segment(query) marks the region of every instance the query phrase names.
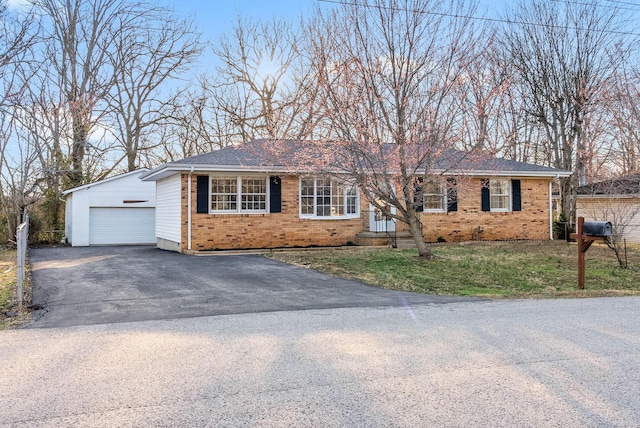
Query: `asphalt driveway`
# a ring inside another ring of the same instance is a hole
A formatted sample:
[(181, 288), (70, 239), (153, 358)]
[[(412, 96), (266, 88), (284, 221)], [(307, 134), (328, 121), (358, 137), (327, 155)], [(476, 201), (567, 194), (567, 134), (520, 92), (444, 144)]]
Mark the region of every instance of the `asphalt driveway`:
[(30, 250), (30, 258), (33, 280), (33, 303), (44, 307), (35, 314), (33, 327), (52, 327), (168, 319), (230, 314), (335, 308), (405, 306), (409, 310), (414, 305), (437, 304), (469, 300), (464, 298), (434, 296), (384, 290), (353, 281), (345, 280), (304, 268), (293, 266), (258, 255), (222, 255), (207, 257), (190, 256), (161, 250), (147, 246), (44, 248)]

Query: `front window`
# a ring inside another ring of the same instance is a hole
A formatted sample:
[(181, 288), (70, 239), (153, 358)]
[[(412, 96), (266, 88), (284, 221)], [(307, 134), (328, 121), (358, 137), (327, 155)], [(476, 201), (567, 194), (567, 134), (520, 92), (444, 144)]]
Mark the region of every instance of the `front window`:
[(441, 183), (436, 181), (430, 180), (425, 185), (423, 195), (423, 207), (424, 211), (437, 212), (441, 212), (445, 211), (446, 203), (446, 198), (445, 187)]
[(300, 215), (304, 217), (329, 218), (353, 217), (358, 215), (358, 194), (357, 189), (353, 186), (330, 179), (316, 178), (304, 178), (300, 180)]
[(267, 189), (266, 178), (244, 177), (211, 177), (211, 212), (226, 213), (239, 213), (266, 212), (267, 208)]
[(211, 183), (211, 210), (221, 212), (237, 211), (237, 178), (212, 178)]
[(242, 181), (241, 206), (241, 211), (266, 211), (266, 196), (267, 192), (265, 179), (255, 178), (243, 178)]
[(490, 190), (490, 207), (491, 211), (509, 211), (510, 207), (510, 191), (509, 180), (496, 179), (492, 179), (489, 184)]

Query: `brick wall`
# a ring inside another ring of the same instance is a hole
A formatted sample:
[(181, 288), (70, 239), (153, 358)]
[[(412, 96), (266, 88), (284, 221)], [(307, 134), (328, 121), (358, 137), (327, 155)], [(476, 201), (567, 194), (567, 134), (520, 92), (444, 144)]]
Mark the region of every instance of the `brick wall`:
[[(198, 214), (195, 207), (196, 193), (196, 176), (192, 175), (192, 250), (230, 249), (276, 248), (287, 247), (330, 246), (344, 245), (350, 242), (355, 242), (356, 235), (363, 227), (361, 219), (324, 220), (299, 218), (299, 178), (295, 176), (280, 176), (282, 181), (282, 212), (266, 214)], [(182, 250), (187, 250), (187, 175), (182, 176), (183, 185), (182, 242)]]
[[(473, 179), (458, 185), (458, 211), (446, 213), (420, 213), (420, 219), (423, 224), (425, 238), (426, 242), (435, 242), (440, 236), (449, 242), (476, 240), (544, 240), (549, 239), (549, 188), (547, 179), (521, 179), (522, 210), (513, 212), (482, 212), (481, 207), (481, 179)], [(407, 226), (401, 225), (399, 230), (408, 230)], [(478, 239), (478, 227), (481, 231)]]
[[(356, 241), (356, 234), (364, 230), (368, 221), (369, 204), (361, 198), (361, 219), (325, 220), (299, 218), (299, 180), (297, 176), (282, 176), (282, 212), (270, 214), (196, 214), (196, 176), (192, 175), (192, 250), (198, 250), (330, 246), (344, 245)], [(477, 233), (478, 227), (482, 228), (480, 239), (486, 240), (528, 239), (533, 240), (549, 240), (549, 220), (548, 179), (521, 179), (522, 201), (522, 212), (493, 213), (481, 211), (480, 190), (481, 186), (479, 178), (458, 186), (458, 211), (447, 213), (420, 213), (426, 240), (430, 242), (435, 241), (441, 236), (449, 242), (478, 239)], [(187, 250), (187, 174), (182, 176), (182, 251)], [(407, 230), (405, 225), (398, 223), (398, 231)]]

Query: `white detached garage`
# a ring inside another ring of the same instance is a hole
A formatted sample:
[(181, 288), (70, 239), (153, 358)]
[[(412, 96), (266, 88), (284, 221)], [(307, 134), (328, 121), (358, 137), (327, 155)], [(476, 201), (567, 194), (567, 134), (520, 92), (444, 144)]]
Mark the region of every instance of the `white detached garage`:
[(156, 195), (155, 182), (143, 182), (138, 178), (148, 170), (141, 169), (71, 189), (63, 193), (66, 199), (65, 224), (65, 235), (68, 242), (75, 246), (133, 244), (156, 244), (155, 223), (155, 213)]

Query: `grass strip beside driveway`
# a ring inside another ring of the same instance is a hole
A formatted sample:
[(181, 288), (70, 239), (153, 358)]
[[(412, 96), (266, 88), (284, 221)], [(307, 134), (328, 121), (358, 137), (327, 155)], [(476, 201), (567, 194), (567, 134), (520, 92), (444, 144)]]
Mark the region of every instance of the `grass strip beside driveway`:
[(338, 276), (362, 281), (383, 288), (432, 294), (500, 298), (597, 297), (595, 296), (640, 295), (640, 246), (628, 246), (629, 269), (619, 269), (613, 252), (604, 245), (593, 245), (587, 253), (585, 290), (577, 290), (577, 244), (562, 242), (489, 242), (482, 243), (448, 244), (431, 246), (436, 259), (428, 261), (418, 259), (416, 250), (374, 249), (358, 247), (332, 250), (273, 253), (271, 257), (290, 263), (311, 268)]

